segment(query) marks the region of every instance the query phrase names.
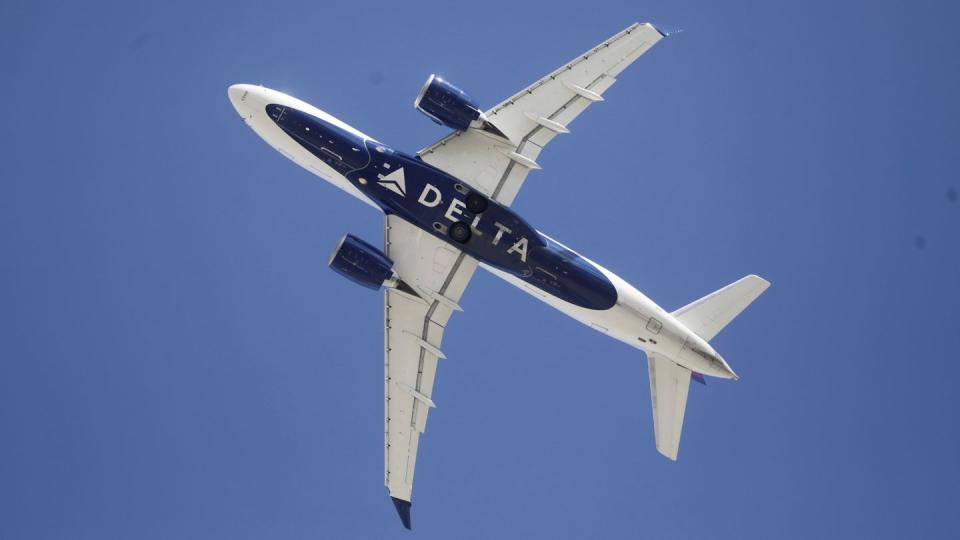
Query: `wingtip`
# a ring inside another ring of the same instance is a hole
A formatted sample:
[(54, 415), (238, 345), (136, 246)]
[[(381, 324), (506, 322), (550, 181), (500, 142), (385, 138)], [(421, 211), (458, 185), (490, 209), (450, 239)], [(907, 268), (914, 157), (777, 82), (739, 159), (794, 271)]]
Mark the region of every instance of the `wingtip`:
[(656, 448), (661, 455), (676, 463), (678, 454), (678, 449), (668, 449), (658, 444)]
[(771, 284), (771, 282), (764, 278), (755, 274), (749, 274), (742, 279), (746, 280), (750, 280), (756, 284), (764, 290), (768, 288)]
[(409, 530), (411, 529), (411, 502), (393, 497), (390, 497), (396, 509), (404, 527)]
[(647, 23), (663, 37), (667, 37), (682, 32), (680, 28), (667, 25), (663, 25), (652, 23)]

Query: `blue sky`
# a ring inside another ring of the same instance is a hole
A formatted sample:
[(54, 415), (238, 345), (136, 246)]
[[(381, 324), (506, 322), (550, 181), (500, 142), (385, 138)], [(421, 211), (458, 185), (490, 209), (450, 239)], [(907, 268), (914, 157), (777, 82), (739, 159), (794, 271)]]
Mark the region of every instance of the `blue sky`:
[(640, 353), (589, 330), (480, 271), (447, 332), (429, 428), (421, 445), (412, 512), (417, 538), (730, 538), (953, 537), (958, 526), (960, 289), (960, 177), (956, 167), (960, 134), (960, 8), (949, 2), (571, 2), (403, 3), (237, 2), (0, 3), (0, 97), (7, 108), (0, 139), (0, 538), (404, 538), (382, 483), (382, 303), (380, 295), (352, 285), (325, 267), (328, 254), (345, 231), (377, 243), (382, 236), (380, 215), (283, 159), (241, 123), (225, 95), (229, 83), (259, 83), (296, 95), (386, 142), (412, 152), (446, 134), (410, 105), (427, 75), (440, 72), (488, 107), (635, 21), (657, 21), (685, 29), (656, 46), (541, 156), (515, 206), (532, 224), (623, 276), (670, 310), (751, 272), (771, 280), (773, 287), (713, 342), (742, 378), (692, 388), (679, 462), (662, 459), (654, 449), (645, 360)]

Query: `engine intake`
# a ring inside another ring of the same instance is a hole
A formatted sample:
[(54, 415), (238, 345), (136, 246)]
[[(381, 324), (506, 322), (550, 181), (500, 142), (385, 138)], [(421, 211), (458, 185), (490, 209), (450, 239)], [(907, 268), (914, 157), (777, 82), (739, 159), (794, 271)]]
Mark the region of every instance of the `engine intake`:
[(340, 241), (331, 255), (329, 262), (329, 267), (341, 275), (360, 285), (373, 290), (378, 290), (385, 285), (389, 287), (396, 286), (398, 280), (393, 268), (393, 262), (380, 250), (351, 234), (346, 234)]
[(460, 89), (439, 77), (431, 75), (421, 89), (414, 103), (415, 107), (436, 122), (459, 131), (465, 131), (471, 123), (481, 118), (481, 111), (472, 98)]

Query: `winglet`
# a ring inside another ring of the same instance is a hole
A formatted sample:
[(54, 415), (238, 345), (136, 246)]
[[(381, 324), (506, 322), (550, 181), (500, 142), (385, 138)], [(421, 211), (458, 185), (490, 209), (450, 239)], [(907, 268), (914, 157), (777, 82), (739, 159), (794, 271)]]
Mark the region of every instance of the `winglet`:
[(393, 497), (390, 498), (392, 500), (404, 527), (409, 530), (411, 529), (411, 517), (410, 513), (411, 507), (411, 502)]
[(668, 37), (668, 36), (682, 32), (680, 28), (667, 25), (662, 25), (651, 23), (646, 23), (648, 24), (664, 37)]

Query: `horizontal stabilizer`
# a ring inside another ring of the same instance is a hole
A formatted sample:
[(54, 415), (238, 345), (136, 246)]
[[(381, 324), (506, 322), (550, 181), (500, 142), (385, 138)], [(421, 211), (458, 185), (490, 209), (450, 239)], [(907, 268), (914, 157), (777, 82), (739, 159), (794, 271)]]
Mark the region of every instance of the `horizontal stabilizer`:
[(709, 341), (761, 294), (769, 287), (770, 283), (757, 275), (749, 275), (688, 305), (672, 313), (677, 319), (689, 329), (702, 338)]
[(691, 371), (667, 358), (654, 354), (648, 354), (648, 363), (655, 437), (657, 451), (675, 462), (677, 458), (691, 375)]

